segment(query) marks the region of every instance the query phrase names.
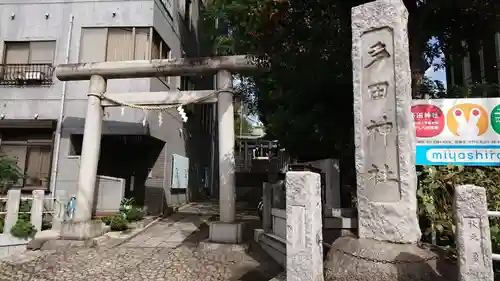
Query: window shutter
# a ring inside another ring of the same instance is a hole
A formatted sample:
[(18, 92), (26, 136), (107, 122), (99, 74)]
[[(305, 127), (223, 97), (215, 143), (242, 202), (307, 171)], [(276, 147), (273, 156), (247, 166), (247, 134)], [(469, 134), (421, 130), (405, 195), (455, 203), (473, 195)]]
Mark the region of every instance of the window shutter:
[(56, 43), (55, 41), (33, 41), (31, 42), (30, 43), (30, 63), (35, 64), (53, 64), (54, 60), (54, 56)]
[(132, 28), (108, 28), (108, 38), (106, 54), (106, 61), (124, 61), (133, 60), (133, 56), (134, 40), (133, 35)]
[(82, 31), (80, 45), (80, 54), (79, 61), (83, 63), (88, 62), (100, 62), (105, 61), (106, 53), (107, 28), (82, 28)]
[(18, 42), (14, 43), (12, 42), (8, 42), (10, 43), (6, 43), (5, 58), (5, 63), (8, 64), (27, 64), (29, 61), (29, 42)]
[(150, 45), (149, 47), (150, 28), (136, 28), (135, 37), (135, 42), (134, 59), (137, 60), (149, 60), (149, 55)]

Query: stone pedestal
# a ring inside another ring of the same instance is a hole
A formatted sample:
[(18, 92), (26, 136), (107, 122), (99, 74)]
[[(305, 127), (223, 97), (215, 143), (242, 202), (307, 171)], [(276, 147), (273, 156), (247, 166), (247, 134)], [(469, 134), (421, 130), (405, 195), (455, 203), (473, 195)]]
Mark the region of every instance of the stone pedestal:
[(445, 259), (444, 254), (437, 249), (420, 247), (415, 244), (399, 244), (380, 241), (369, 239), (358, 239), (354, 237), (341, 237), (335, 241), (328, 253), (324, 265), (325, 281), (350, 281), (354, 280), (359, 281), (457, 281), (457, 269), (455, 265)]
[(63, 222), (61, 226), (60, 239), (69, 240), (86, 240), (94, 238), (103, 235), (110, 230), (105, 224), (100, 221), (96, 221), (90, 220), (91, 221), (77, 222)]
[(233, 222), (227, 223), (229, 222), (216, 221), (218, 222), (211, 222), (209, 225), (209, 238), (211, 242), (223, 243), (227, 243), (238, 244), (243, 242), (243, 230), (244, 224), (241, 222)]

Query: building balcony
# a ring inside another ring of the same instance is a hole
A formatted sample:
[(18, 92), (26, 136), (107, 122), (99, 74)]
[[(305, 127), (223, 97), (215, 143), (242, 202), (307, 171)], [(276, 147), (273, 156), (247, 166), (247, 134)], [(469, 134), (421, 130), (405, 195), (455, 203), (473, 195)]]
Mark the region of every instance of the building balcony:
[(54, 66), (51, 64), (0, 64), (0, 85), (7, 86), (17, 87), (30, 86), (48, 86), (52, 84), (53, 80)]

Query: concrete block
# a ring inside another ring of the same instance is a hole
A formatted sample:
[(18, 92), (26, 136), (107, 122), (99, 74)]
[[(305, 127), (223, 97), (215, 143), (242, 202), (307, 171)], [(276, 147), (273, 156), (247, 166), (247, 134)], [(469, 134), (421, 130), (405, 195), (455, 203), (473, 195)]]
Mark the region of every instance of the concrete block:
[(214, 242), (223, 243), (232, 243), (237, 244), (243, 242), (243, 230), (244, 224), (241, 222), (237, 222), (229, 223), (223, 222), (217, 221), (219, 222), (211, 222), (209, 225), (209, 237), (210, 241)]
[(60, 237), (61, 239), (74, 240), (85, 240), (94, 238), (100, 236), (104, 235), (108, 230), (105, 226), (101, 221), (86, 221), (84, 222), (64, 222), (62, 225)]

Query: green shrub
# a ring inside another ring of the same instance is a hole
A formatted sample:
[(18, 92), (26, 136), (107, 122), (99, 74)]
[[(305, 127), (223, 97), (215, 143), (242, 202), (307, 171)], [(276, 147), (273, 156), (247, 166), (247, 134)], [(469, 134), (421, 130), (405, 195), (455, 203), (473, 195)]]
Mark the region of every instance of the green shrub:
[[(451, 166), (433, 166), (417, 167), (419, 176), (419, 182), (417, 194), (420, 224), (423, 232), (423, 240), (430, 242), (433, 230), (436, 233), (437, 245), (449, 247), (452, 257), (456, 255), (454, 238), (455, 230), (453, 219), (453, 198), (455, 186), (467, 184), (471, 184), (485, 188), (487, 193), (488, 207), (489, 210), (500, 210), (500, 168), (492, 167), (473, 167)], [(500, 253), (500, 221), (494, 218), (490, 218), (490, 222), (493, 252)]]
[(126, 218), (129, 222), (133, 222), (140, 221), (142, 218), (143, 220), (144, 215), (143, 211), (139, 208), (135, 207), (133, 207), (127, 211), (126, 214)]
[(120, 207), (119, 209), (120, 213), (125, 213), (129, 210), (134, 207), (135, 203), (135, 199), (133, 198), (125, 198), (121, 200)]
[(144, 215), (144, 213), (141, 208), (135, 205), (135, 199), (133, 198), (126, 198), (121, 201), (120, 208), (119, 210), (121, 215), (130, 222), (134, 222), (143, 219)]
[(27, 221), (22, 219), (18, 219), (16, 223), (12, 228), (11, 230), (11, 234), (15, 237), (24, 239), (32, 237), (36, 234), (37, 231), (30, 221)]
[(16, 160), (8, 156), (4, 155), (0, 155), (0, 193), (5, 194), (12, 184), (16, 182), (20, 179), (24, 177), (24, 173), (17, 164)]
[(104, 217), (100, 217), (99, 219), (106, 225), (110, 225), (112, 220), (113, 216), (106, 216)]
[(128, 227), (128, 222), (123, 216), (119, 215), (116, 215), (111, 218), (110, 225), (112, 231), (123, 231), (127, 229)]

